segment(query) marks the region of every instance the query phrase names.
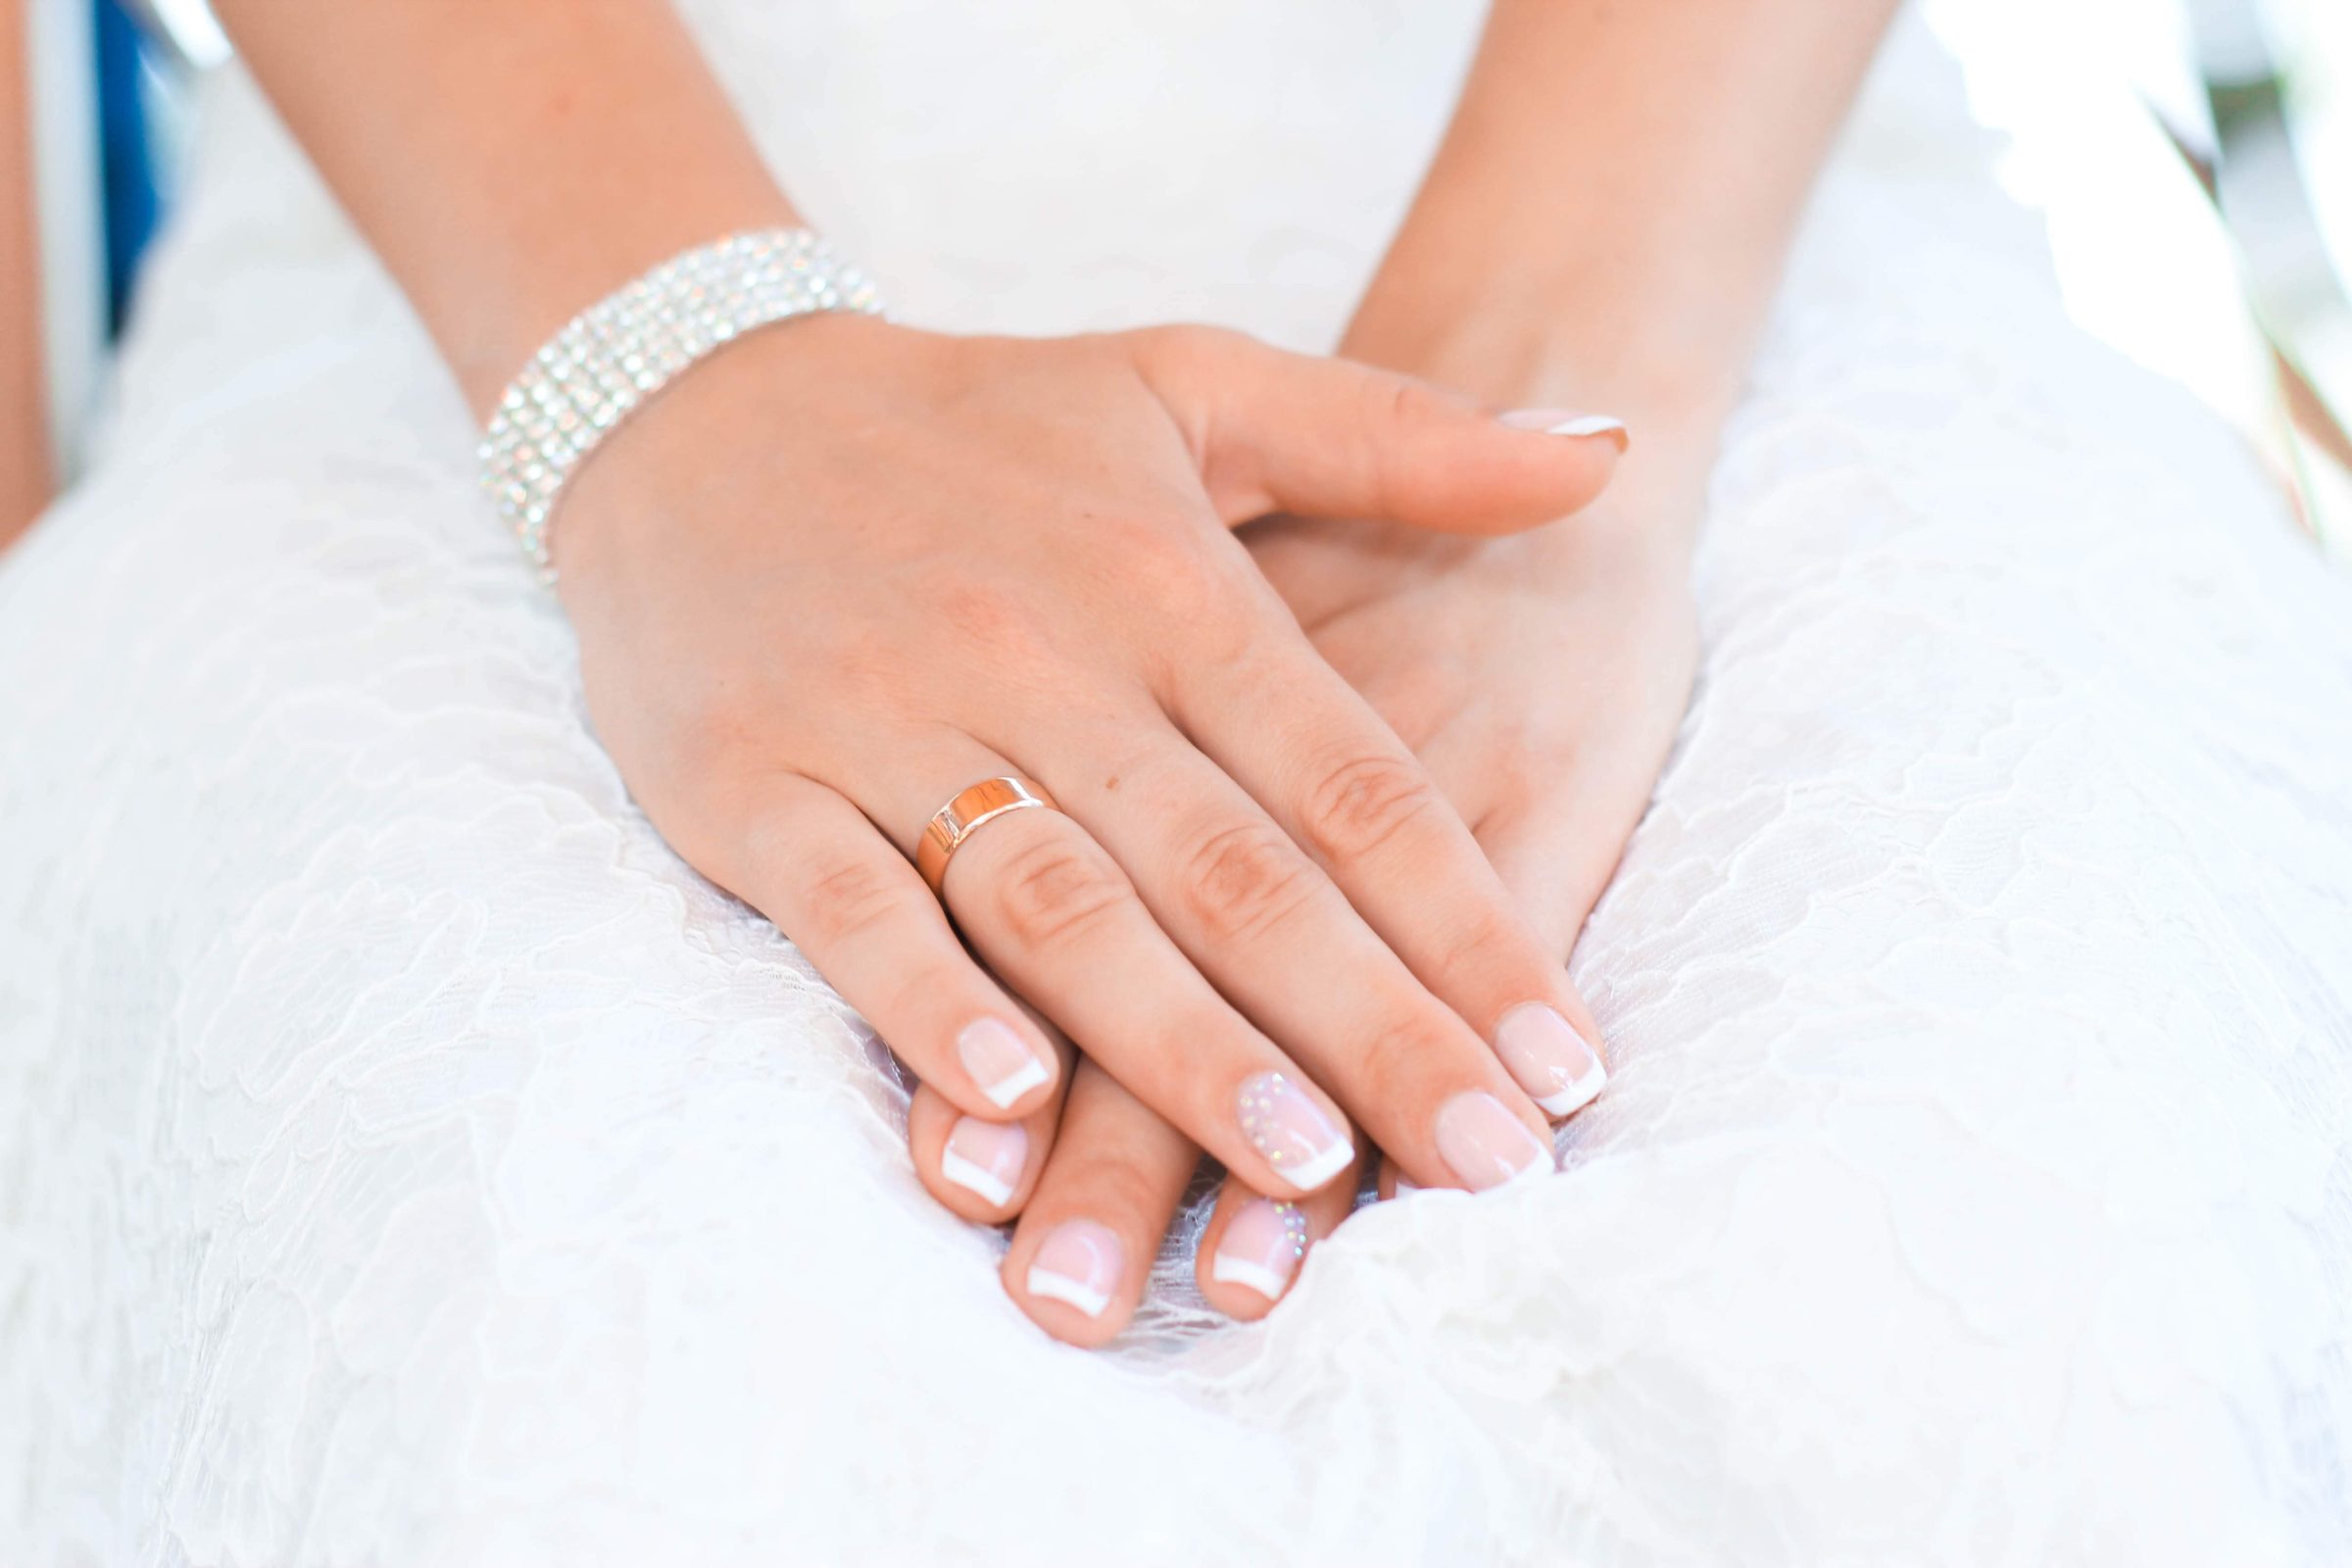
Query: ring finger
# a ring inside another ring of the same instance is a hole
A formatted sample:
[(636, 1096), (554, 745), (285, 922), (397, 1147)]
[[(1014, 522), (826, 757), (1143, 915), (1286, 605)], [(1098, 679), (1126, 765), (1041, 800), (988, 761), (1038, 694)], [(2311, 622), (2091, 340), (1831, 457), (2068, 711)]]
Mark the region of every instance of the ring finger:
[(766, 915), (933, 1091), (969, 1115), (1002, 1122), (1055, 1104), (1061, 1058), (1044, 1032), (963, 948), (936, 900), (902, 855), (845, 798), (807, 777), (785, 775), (748, 789), (752, 807), (728, 819), (740, 825), (737, 838), (710, 858), (730, 890)]
[[(1284, 1052), (1225, 1001), (1160, 928), (1118, 864), (1074, 818), (1056, 809), (1015, 809), (973, 828), (947, 862), (941, 891), (967, 939), (987, 964), (1068, 1035), (1078, 1048), (1219, 1160), (1269, 1192), (1312, 1192), (1348, 1167), (1354, 1154), (1344, 1117)], [(1013, 764), (976, 742), (957, 737), (894, 749), (902, 763), (894, 777), (949, 781), (875, 813), (918, 832), (936, 808), (984, 779), (1020, 776)]]

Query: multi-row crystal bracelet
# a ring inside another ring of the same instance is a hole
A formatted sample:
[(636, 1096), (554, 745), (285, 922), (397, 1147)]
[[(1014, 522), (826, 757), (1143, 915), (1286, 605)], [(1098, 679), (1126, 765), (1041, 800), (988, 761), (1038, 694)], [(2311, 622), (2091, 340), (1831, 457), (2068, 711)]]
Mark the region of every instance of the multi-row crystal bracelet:
[(755, 328), (803, 315), (838, 311), (880, 315), (881, 304), (869, 279), (842, 261), (810, 230), (795, 228), (741, 233), (684, 253), (634, 280), (578, 316), (542, 347), (500, 398), (478, 451), (483, 485), (548, 581), (554, 580), (548, 523), (565, 482), (605, 435), (694, 363)]

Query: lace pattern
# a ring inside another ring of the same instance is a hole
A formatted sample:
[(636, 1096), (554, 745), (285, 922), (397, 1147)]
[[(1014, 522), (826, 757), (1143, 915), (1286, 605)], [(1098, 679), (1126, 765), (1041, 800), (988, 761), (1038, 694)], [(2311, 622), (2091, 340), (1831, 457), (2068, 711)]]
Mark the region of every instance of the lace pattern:
[[(2346, 1559), (2352, 1153), (2352, 594), (2299, 543), (2248, 453), (2189, 398), (2088, 344), (2062, 318), (2034, 222), (2000, 198), (1946, 62), (1907, 24), (1821, 196), (1722, 469), (1703, 569), (1706, 670), (1674, 761), (1575, 962), (1618, 1053), (1611, 1093), (1566, 1134), (1566, 1177), (1484, 1200), (1431, 1193), (1358, 1214), (1264, 1325), (1219, 1325), (1189, 1292), (1181, 1233), (1135, 1332), (1098, 1356), (1052, 1346), (1001, 1297), (997, 1239), (936, 1209), (906, 1165), (903, 1090), (874, 1040), (768, 927), (690, 874), (646, 826), (583, 723), (569, 633), (469, 487), (467, 424), (411, 321), (241, 81), (217, 84), (200, 186), (146, 296), (108, 451), (89, 482), (0, 566), (0, 1559), (26, 1562), (1049, 1562), (2326, 1561)], [(713, 0), (696, 12), (784, 168), (889, 194), (856, 225), (825, 187), (810, 206), (919, 318), (1027, 327), (1194, 314), (1310, 343), (1333, 327), (1440, 121), (1475, 8), (1196, 5), (1143, 56), (1090, 6), (806, 6), (792, 22)], [(1030, 143), (1054, 125), (1139, 122), (1124, 135), (1260, 153), (1228, 220), (1167, 236), (1195, 168), (1129, 139), (1100, 157), (1166, 175), (1081, 202)], [(1102, 69), (1069, 80), (1004, 36), (1067, 27)], [(1031, 209), (1074, 214), (1062, 250), (1032, 245)], [(1000, 220), (954, 193), (990, 167)], [(795, 151), (854, 121), (825, 163)]]

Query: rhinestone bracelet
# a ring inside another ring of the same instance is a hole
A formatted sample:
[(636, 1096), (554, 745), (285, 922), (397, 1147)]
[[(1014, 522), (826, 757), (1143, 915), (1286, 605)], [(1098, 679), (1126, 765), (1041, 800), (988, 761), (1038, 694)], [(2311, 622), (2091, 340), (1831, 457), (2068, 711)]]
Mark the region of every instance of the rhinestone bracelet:
[(482, 483), (548, 582), (555, 580), (548, 532), (550, 515), (565, 482), (612, 429), (689, 367), (751, 329), (796, 317), (834, 310), (880, 315), (882, 306), (868, 278), (838, 259), (812, 231), (796, 227), (741, 233), (678, 255), (578, 315), (542, 348), (501, 397), (478, 449)]

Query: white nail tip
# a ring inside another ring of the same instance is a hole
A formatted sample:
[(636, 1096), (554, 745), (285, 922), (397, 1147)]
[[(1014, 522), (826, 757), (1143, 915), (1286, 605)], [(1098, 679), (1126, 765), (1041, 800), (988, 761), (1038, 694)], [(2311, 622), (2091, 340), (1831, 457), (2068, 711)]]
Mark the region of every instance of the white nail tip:
[(1298, 1191), (1307, 1192), (1319, 1187), (1348, 1165), (1353, 1160), (1353, 1148), (1348, 1142), (1344, 1141), (1331, 1147), (1314, 1160), (1290, 1168), (1274, 1167), (1279, 1174)]
[(1544, 1180), (1559, 1173), (1555, 1152), (1545, 1144), (1542, 1157), (1535, 1158), (1498, 1185), (1502, 1187), (1516, 1186), (1532, 1181)]
[(1027, 1290), (1032, 1297), (1059, 1301), (1072, 1306), (1091, 1318), (1100, 1317), (1109, 1304), (1109, 1296), (1077, 1280), (1033, 1265), (1027, 1276)]
[(1545, 433), (1559, 436), (1584, 437), (1623, 431), (1627, 428), (1622, 420), (1607, 416), (1586, 416), (1546, 427)]
[(1048, 1080), (1049, 1074), (1044, 1064), (1032, 1057), (1019, 1069), (993, 1084), (981, 1086), (983, 1095), (1000, 1109), (1007, 1108), (1032, 1088)]
[(1220, 1252), (1212, 1258), (1211, 1278), (1213, 1282), (1237, 1284), (1254, 1292), (1271, 1301), (1280, 1300), (1288, 1286), (1289, 1276), (1245, 1259), (1229, 1257)]
[(1001, 1207), (1010, 1200), (1013, 1191), (1012, 1187), (982, 1166), (956, 1153), (952, 1147), (942, 1151), (940, 1169), (943, 1178), (982, 1197), (995, 1206)]
[(1564, 1118), (1593, 1101), (1605, 1086), (1608, 1076), (1605, 1067), (1596, 1060), (1583, 1075), (1555, 1094), (1538, 1099), (1539, 1105), (1554, 1118)]

